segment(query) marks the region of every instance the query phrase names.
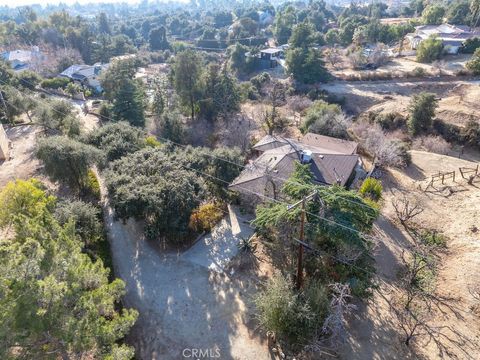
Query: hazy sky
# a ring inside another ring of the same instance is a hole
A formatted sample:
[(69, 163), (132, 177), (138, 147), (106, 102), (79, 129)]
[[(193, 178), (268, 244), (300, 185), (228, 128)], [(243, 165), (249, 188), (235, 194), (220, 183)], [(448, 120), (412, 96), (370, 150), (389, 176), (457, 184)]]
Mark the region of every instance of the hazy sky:
[(0, 0), (0, 5), (7, 5), (12, 7), (19, 6), (35, 4), (39, 4), (43, 5), (52, 4), (65, 3), (69, 5), (73, 4), (77, 2), (82, 4), (89, 3), (113, 3), (118, 2), (137, 3), (141, 0)]

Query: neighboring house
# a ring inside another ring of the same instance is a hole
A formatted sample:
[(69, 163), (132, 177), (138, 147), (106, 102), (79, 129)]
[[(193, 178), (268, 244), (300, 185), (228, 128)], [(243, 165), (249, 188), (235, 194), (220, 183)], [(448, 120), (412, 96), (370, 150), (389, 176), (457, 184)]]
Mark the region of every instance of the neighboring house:
[(259, 69), (267, 69), (276, 67), (283, 62), (285, 50), (281, 47), (276, 48), (269, 48), (261, 50), (256, 54), (254, 55), (248, 52), (244, 55), (247, 57), (252, 57), (256, 58)]
[(248, 164), (239, 176), (229, 185), (230, 189), (239, 192), (248, 203), (255, 204), (268, 198), (278, 198), (282, 185), (294, 171), (296, 162), (309, 164), (314, 177), (314, 183), (321, 185), (338, 185), (348, 187), (355, 177), (356, 169), (359, 164), (359, 157), (356, 153), (358, 145), (354, 142), (311, 133), (307, 133), (301, 140), (296, 140), (277, 136), (267, 135), (252, 147), (260, 155)]
[(25, 50), (19, 49), (10, 51), (6, 51), (1, 54), (2, 59), (10, 63), (11, 66), (14, 71), (32, 70), (34, 64), (40, 62), (43, 58), (42, 54), (37, 46), (33, 46), (31, 50)]
[(467, 39), (478, 37), (480, 37), (480, 33), (478, 29), (472, 30), (469, 26), (459, 25), (442, 24), (440, 25), (427, 25), (417, 26), (415, 32), (406, 35), (406, 38), (409, 42), (412, 48), (416, 50), (420, 43), (432, 36), (434, 36), (442, 41), (446, 52), (449, 54), (457, 54)]
[(9, 160), (9, 141), (6, 133), (4, 129), (2, 124), (0, 124), (0, 160)]
[(99, 77), (102, 71), (106, 70), (108, 68), (108, 64), (102, 64), (98, 63), (93, 65), (73, 65), (68, 68), (62, 72), (59, 76), (68, 78), (75, 82), (76, 82), (85, 87), (91, 88), (97, 92), (101, 92), (102, 90), (100, 83)]

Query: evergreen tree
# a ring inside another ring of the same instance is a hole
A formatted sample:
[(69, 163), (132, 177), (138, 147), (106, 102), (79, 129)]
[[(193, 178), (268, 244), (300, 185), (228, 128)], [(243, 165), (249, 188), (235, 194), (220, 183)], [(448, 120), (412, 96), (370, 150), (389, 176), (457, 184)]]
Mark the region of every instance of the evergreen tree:
[(101, 260), (94, 261), (82, 251), (82, 243), (76, 234), (72, 221), (61, 227), (52, 214), (55, 199), (44, 192), (38, 181), (18, 181), (9, 184), (0, 193), (0, 227), (5, 230), (5, 218), (9, 218), (9, 229), (14, 235), (0, 242), (0, 260), (2, 264), (0, 272), (0, 358), (42, 358), (47, 359), (96, 358), (129, 359), (133, 357), (133, 349), (117, 343), (129, 330), (137, 318), (137, 312), (129, 309), (117, 311), (117, 305), (124, 293), (124, 283), (120, 280), (108, 281), (109, 270), (104, 267)]
[(169, 49), (170, 45), (167, 39), (166, 30), (164, 26), (159, 27), (151, 30), (149, 34), (149, 44), (151, 49), (154, 50), (162, 50)]
[(98, 24), (99, 32), (102, 34), (106, 34), (110, 35), (111, 33), (111, 31), (107, 16), (106, 15), (104, 12), (101, 12), (98, 18)]
[(138, 81), (128, 79), (122, 82), (121, 86), (116, 93), (113, 103), (112, 112), (115, 119), (119, 121), (125, 120), (134, 126), (143, 127), (145, 124), (144, 101), (144, 93)]
[(408, 128), (411, 135), (415, 136), (423, 131), (427, 131), (431, 128), (433, 119), (435, 115), (435, 111), (438, 105), (436, 97), (433, 93), (422, 92), (413, 96), (410, 103), (409, 108), (410, 115), (408, 121)]
[(197, 53), (191, 50), (186, 50), (177, 54), (172, 70), (173, 72), (173, 81), (174, 87), (184, 106), (189, 108), (192, 122), (194, 120), (199, 98), (202, 59), (200, 57)]

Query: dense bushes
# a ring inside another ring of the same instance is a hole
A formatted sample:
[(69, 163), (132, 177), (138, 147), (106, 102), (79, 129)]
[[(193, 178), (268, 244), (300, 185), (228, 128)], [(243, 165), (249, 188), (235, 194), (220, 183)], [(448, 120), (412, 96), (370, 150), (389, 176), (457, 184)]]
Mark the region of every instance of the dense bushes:
[(460, 50), (462, 53), (473, 54), (476, 50), (476, 49), (480, 47), (480, 37), (474, 37), (476, 38), (471, 38), (466, 40)]
[[(234, 163), (241, 164), (243, 160), (237, 151), (228, 149), (216, 149), (188, 148), (184, 150), (176, 149), (168, 144), (162, 147), (146, 148), (124, 157), (111, 163), (105, 175), (106, 181), (112, 204), (118, 217), (124, 219), (131, 217), (144, 220), (146, 224), (146, 236), (151, 239), (162, 240), (173, 243), (180, 243), (190, 237), (189, 225), (192, 214), (202, 202), (224, 192), (228, 183), (236, 177), (242, 169)], [(216, 159), (229, 159), (230, 163)], [(209, 217), (210, 224), (213, 219)]]
[(436, 60), (440, 59), (443, 53), (443, 45), (442, 41), (434, 37), (432, 37), (423, 41), (418, 45), (417, 50), (416, 57), (418, 62), (426, 63), (430, 63)]
[(58, 204), (55, 210), (55, 216), (58, 222), (62, 225), (64, 225), (71, 221), (75, 222), (75, 229), (77, 234), (86, 245), (89, 245), (98, 241), (102, 235), (102, 225), (100, 221), (100, 209), (94, 205), (78, 200), (72, 200), (70, 201), (63, 201)]
[(208, 203), (202, 205), (197, 209), (192, 212), (189, 223), (189, 228), (198, 233), (205, 231), (209, 231), (224, 217), (224, 212), (221, 204)]
[(111, 123), (101, 127), (89, 133), (85, 138), (85, 142), (98, 148), (105, 152), (108, 161), (112, 161), (139, 150), (145, 146), (145, 132), (142, 130), (132, 126), (125, 122), (121, 122), (117, 123)]
[(351, 122), (346, 117), (339, 106), (335, 104), (329, 104), (321, 100), (314, 102), (312, 106), (306, 110), (306, 114), (303, 121), (301, 128), (302, 133), (312, 132), (318, 134), (340, 138), (348, 138), (347, 130)]
[(433, 127), (436, 132), (440, 135), (447, 141), (452, 143), (456, 143), (475, 147), (480, 148), (480, 122), (473, 120), (468, 121), (464, 128), (462, 128), (456, 125), (447, 123), (439, 119), (435, 119), (433, 123)]
[(305, 295), (295, 292), (288, 280), (282, 274), (277, 273), (268, 283), (265, 289), (255, 297), (255, 302), (258, 312), (258, 320), (263, 327), (274, 332), (279, 337), (284, 338), (291, 344), (298, 346), (306, 343), (322, 323), (329, 311), (328, 293), (322, 284), (313, 281), (305, 291)]
[(406, 120), (401, 114), (394, 112), (390, 113), (382, 113), (373, 115), (373, 121), (381, 126), (383, 130), (392, 131), (404, 127), (406, 124)]
[(412, 96), (409, 107), (408, 129), (411, 135), (415, 136), (422, 132), (426, 132), (430, 130), (432, 126), (433, 119), (435, 115), (435, 111), (438, 105), (438, 102), (435, 94), (426, 92), (422, 92), (418, 94)]
[(359, 191), (362, 195), (375, 201), (377, 201), (381, 199), (383, 188), (381, 183), (379, 180), (372, 178), (367, 178), (362, 184)]
[(65, 89), (70, 82), (71, 81), (67, 78), (61, 77), (57, 77), (49, 79), (44, 79), (40, 84), (41, 87), (47, 89)]
[(91, 166), (102, 162), (104, 158), (102, 153), (94, 147), (62, 136), (55, 136), (39, 140), (37, 145), (36, 154), (39, 159), (43, 162), (46, 172), (53, 180), (62, 182), (70, 186), (75, 190), (84, 190), (89, 182), (89, 178), (88, 171)]
[(480, 48), (477, 48), (474, 53), (471, 59), (467, 62), (466, 66), (468, 70), (469, 70), (475, 75), (480, 75)]

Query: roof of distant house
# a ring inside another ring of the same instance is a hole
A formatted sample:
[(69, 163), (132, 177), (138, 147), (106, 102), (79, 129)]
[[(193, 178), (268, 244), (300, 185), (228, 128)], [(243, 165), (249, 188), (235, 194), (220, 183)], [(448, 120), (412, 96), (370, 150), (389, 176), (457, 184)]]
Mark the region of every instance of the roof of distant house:
[(6, 61), (10, 61), (10, 62), (14, 61), (27, 62), (31, 61), (32, 55), (32, 51), (30, 50), (14, 50), (12, 51), (8, 51), (3, 53), (2, 56)]
[(445, 41), (449, 40), (453, 41), (457, 39), (461, 39), (465, 40), (469, 38), (474, 37), (480, 36), (480, 30), (477, 28), (472, 30), (469, 26), (463, 25), (440, 24), (442, 25), (422, 25), (415, 28), (415, 33), (406, 35), (419, 37), (423, 38), (427, 38), (433, 35)]
[(89, 78), (100, 74), (100, 72), (108, 67), (108, 64), (102, 64), (98, 63), (93, 65), (88, 65), (78, 64), (72, 65), (63, 71), (60, 75), (66, 77), (76, 80), (84, 80), (85, 78)]
[(264, 49), (260, 50), (260, 52), (270, 54), (274, 54), (279, 52), (283, 52), (284, 50), (281, 48), (266, 48), (268, 49)]
[(274, 184), (278, 189), (294, 170), (296, 162), (301, 162), (303, 153), (308, 150), (312, 156), (309, 163), (316, 183), (327, 185), (338, 184), (343, 186), (347, 183), (360, 158), (355, 153), (358, 145), (354, 142), (313, 134), (306, 134), (301, 141), (276, 136), (268, 135), (261, 139), (253, 148), (262, 153), (258, 158), (248, 164), (242, 172), (231, 184), (230, 188), (241, 192), (263, 194), (268, 183)]

